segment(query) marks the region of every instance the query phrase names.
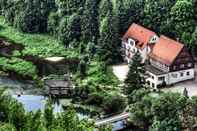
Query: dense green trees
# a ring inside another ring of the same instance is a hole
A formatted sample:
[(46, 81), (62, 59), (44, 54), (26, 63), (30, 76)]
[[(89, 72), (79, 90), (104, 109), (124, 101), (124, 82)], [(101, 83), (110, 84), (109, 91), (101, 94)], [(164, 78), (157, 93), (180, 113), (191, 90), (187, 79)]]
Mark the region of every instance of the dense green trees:
[[(130, 1), (116, 0), (110, 1), (112, 0), (65, 0), (34, 0), (36, 1), (28, 0), (19, 0), (15, 1), (11, 0), (2, 0), (0, 3), (1, 14), (5, 17), (7, 22), (21, 31), (33, 33), (47, 32), (57, 37), (68, 47), (71, 42), (71, 45), (77, 45), (83, 40), (86, 47), (88, 42), (94, 43), (96, 48), (104, 42), (110, 46), (102, 50), (109, 50), (100, 56), (103, 57), (107, 57), (113, 61), (115, 60), (119, 61), (120, 58), (114, 60), (114, 57), (119, 57), (117, 51), (121, 42), (121, 38), (130, 25), (134, 22), (141, 24), (150, 28), (156, 32), (167, 35), (175, 39), (179, 38), (183, 42), (188, 46), (191, 51), (197, 50), (192, 46), (196, 44), (190, 40), (192, 35), (195, 30), (197, 18), (196, 17), (195, 12), (197, 12), (195, 8), (197, 3), (196, 0), (160, 0), (156, 1), (152, 0), (134, 0)], [(113, 28), (108, 36), (104, 38), (102, 31), (107, 22), (108, 19), (111, 25), (108, 28)], [(110, 47), (117, 48), (117, 49), (110, 50)], [(98, 48), (104, 48), (107, 46), (101, 46)], [(104, 61), (107, 58), (103, 58)]]
[(156, 32), (161, 33), (165, 33), (163, 34), (169, 33), (164, 31), (167, 31), (169, 25), (167, 19), (170, 18), (170, 11), (172, 6), (174, 5), (175, 1), (173, 0), (160, 0), (156, 1), (152, 0), (146, 0), (144, 6), (145, 4), (144, 11), (144, 17), (143, 21), (144, 25), (148, 27), (153, 29)]
[[(136, 125), (146, 130), (157, 131), (166, 131), (168, 130), (173, 131), (177, 131), (182, 129), (183, 128), (192, 128), (196, 121), (196, 104), (197, 106), (196, 100), (196, 96), (191, 99), (183, 96), (179, 94), (169, 93), (162, 93), (158, 94), (146, 93), (145, 94), (140, 90), (136, 92), (139, 100), (138, 101), (131, 104), (130, 109), (131, 113), (130, 120)], [(135, 99), (137, 95), (132, 95), (133, 99)]]
[(97, 40), (99, 36), (99, 27), (98, 12), (98, 8), (99, 0), (86, 0), (85, 7), (84, 5), (84, 10), (82, 18), (82, 31), (83, 37), (82, 35), (82, 40), (86, 42), (94, 42), (96, 45), (97, 41)]
[[(46, 105), (44, 112), (39, 111), (35, 112), (26, 112), (21, 104), (20, 104), (15, 100), (10, 97), (3, 94), (4, 90), (1, 90), (0, 93), (0, 131), (52, 131), (93, 131), (95, 127), (93, 122), (90, 122), (86, 120), (80, 120), (77, 115), (75, 111), (72, 107), (70, 107), (64, 112), (54, 115), (53, 111), (53, 107), (49, 101)], [(112, 130), (109, 128), (103, 128), (102, 130), (108, 131)]]
[[(178, 0), (174, 6), (172, 7), (170, 12), (171, 16), (171, 22), (170, 24), (176, 23), (172, 29), (173, 29), (176, 36), (182, 40), (185, 44), (190, 44), (189, 41), (187, 41), (186, 37), (191, 35), (195, 28), (196, 23), (194, 19), (194, 8), (192, 6), (192, 2), (187, 0)], [(187, 46), (191, 47), (189, 45)]]
[(192, 47), (191, 45), (193, 55), (196, 56), (197, 56), (197, 27), (196, 27), (194, 32), (193, 32), (191, 40), (191, 43)]
[(47, 26), (47, 21), (50, 10), (51, 12), (55, 7), (55, 1), (53, 0), (46, 1), (44, 0), (37, 0), (33, 1), (29, 0), (26, 1), (22, 0), (15, 1), (11, 0), (7, 1), (8, 0), (2, 0), (0, 4), (1, 8), (1, 14), (5, 16), (7, 23), (8, 21), (10, 25), (14, 25), (15, 27), (21, 31), (25, 32), (29, 32), (33, 33), (38, 32), (46, 32)]

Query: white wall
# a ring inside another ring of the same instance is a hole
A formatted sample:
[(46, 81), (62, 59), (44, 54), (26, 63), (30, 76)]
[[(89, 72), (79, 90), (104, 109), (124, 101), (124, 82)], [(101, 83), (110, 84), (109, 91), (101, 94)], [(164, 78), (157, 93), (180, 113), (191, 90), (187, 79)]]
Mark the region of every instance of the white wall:
[[(161, 75), (156, 75), (152, 73), (148, 72), (147, 73), (151, 76), (145, 80), (147, 81), (151, 81), (150, 82), (155, 84), (156, 85), (152, 88), (157, 88), (157, 85), (159, 85), (163, 83), (163, 81), (159, 81), (159, 77), (165, 77), (165, 81), (167, 85), (169, 85), (177, 83), (182, 81), (189, 80), (195, 78), (194, 69), (189, 69), (187, 70), (179, 71), (175, 72), (172, 72)], [(191, 73), (189, 74), (191, 75), (187, 75), (187, 72)], [(183, 76), (181, 76), (181, 73), (183, 73)], [(178, 77), (175, 77), (176, 76)]]
[[(142, 50), (138, 50), (136, 47), (136, 45), (135, 40), (134, 40), (130, 38), (129, 38), (127, 42), (123, 42), (121, 43), (125, 45), (125, 47), (126, 51), (125, 49), (126, 58), (125, 58), (128, 63), (130, 62), (130, 58), (127, 57), (127, 56), (129, 53), (131, 57), (138, 51), (140, 52), (142, 59), (142, 63), (144, 63), (148, 57), (148, 55), (151, 51), (151, 50), (149, 46), (147, 46)], [(150, 39), (149, 43), (153, 43), (152, 44), (157, 42), (159, 39), (160, 38), (156, 35), (154, 36)], [(127, 49), (131, 50), (128, 52)]]
[[(183, 81), (187, 80), (192, 79), (195, 77), (194, 73), (194, 69), (187, 69), (189, 70), (184, 70), (175, 72), (169, 73), (169, 79), (168, 84), (172, 84)], [(187, 72), (191, 73), (189, 74), (191, 75), (187, 75)], [(183, 76), (181, 76), (181, 73), (183, 73)], [(175, 77), (176, 76), (178, 77)]]
[(143, 50), (139, 50), (140, 53), (142, 58), (142, 63), (144, 63), (148, 56), (149, 52), (148, 48), (150, 47), (146, 46)]

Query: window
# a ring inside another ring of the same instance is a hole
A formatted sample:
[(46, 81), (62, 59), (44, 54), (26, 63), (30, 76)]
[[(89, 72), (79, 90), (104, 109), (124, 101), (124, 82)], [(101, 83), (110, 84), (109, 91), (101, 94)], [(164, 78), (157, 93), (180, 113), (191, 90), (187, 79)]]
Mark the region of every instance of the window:
[(173, 66), (173, 70), (176, 70), (176, 66)]
[(190, 72), (187, 72), (187, 76), (191, 75), (190, 74)]
[(164, 81), (165, 79), (165, 77), (163, 76), (161, 77), (159, 77), (158, 80), (160, 81)]
[(177, 74), (175, 73), (174, 73), (170, 75), (174, 78), (177, 78)]
[(188, 67), (192, 67), (192, 63), (188, 63)]
[(133, 42), (131, 40), (130, 45), (133, 46)]
[(153, 89), (155, 86), (155, 84), (153, 82), (152, 85)]
[(129, 42), (130, 46), (134, 46), (135, 45), (135, 41), (131, 39), (129, 39)]
[(131, 52), (134, 53), (138, 52), (136, 51), (138, 50), (134, 48)]
[(182, 64), (181, 63), (180, 68), (184, 68), (185, 66), (186, 65)]
[(180, 75), (182, 78), (184, 75), (184, 73), (181, 72)]
[(147, 81), (147, 85), (150, 86), (150, 81)]
[(153, 80), (154, 80), (154, 76), (151, 76)]

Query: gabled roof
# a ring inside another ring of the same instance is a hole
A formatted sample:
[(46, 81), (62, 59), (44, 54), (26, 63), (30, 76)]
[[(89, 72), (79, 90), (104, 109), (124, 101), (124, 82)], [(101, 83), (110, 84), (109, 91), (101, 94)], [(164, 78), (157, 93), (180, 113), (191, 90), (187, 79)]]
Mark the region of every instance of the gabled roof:
[(161, 36), (159, 40), (155, 45), (153, 48), (153, 49), (150, 55), (149, 56), (154, 59), (162, 63), (167, 65), (171, 65), (179, 54), (183, 48), (185, 46), (181, 43), (176, 41), (169, 38), (165, 36)]
[(143, 49), (148, 43), (152, 37), (156, 35), (156, 33), (139, 25), (134, 23), (129, 27), (129, 29), (128, 30), (123, 37), (123, 40), (128, 40), (126, 39), (131, 38), (135, 40), (136, 42), (137, 40), (137, 46), (139, 46), (139, 48)]

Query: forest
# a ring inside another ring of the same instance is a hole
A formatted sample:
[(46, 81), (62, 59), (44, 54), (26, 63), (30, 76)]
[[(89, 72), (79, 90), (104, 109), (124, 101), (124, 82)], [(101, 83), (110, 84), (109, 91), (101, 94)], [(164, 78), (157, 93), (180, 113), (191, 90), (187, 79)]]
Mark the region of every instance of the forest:
[[(134, 84), (137, 80), (142, 81), (138, 74), (127, 74), (132, 77), (125, 80), (128, 86), (124, 88), (124, 93), (127, 97), (122, 96), (122, 89), (119, 88), (119, 82), (112, 72), (111, 65), (123, 62), (121, 55), (121, 39), (124, 34), (132, 23), (137, 23), (152, 30), (160, 35), (162, 34), (168, 36), (185, 44), (194, 57), (197, 57), (197, 0), (102, 0), (0, 0), (0, 37), (19, 46), (7, 55), (0, 54), (0, 74), (13, 73), (18, 75), (23, 79), (35, 80), (38, 86), (42, 86), (41, 76), (39, 74), (39, 70), (35, 63), (48, 57), (64, 57), (70, 60), (77, 60), (78, 63), (73, 72), (74, 76), (73, 78), (78, 86), (75, 91), (75, 100), (87, 105), (94, 105), (100, 109), (106, 114), (121, 112), (129, 104), (129, 111), (133, 113), (130, 117), (131, 123), (144, 131), (148, 130), (155, 131), (179, 131), (180, 129), (191, 128), (197, 123), (197, 101), (196, 97), (192, 98), (178, 94), (168, 94), (159, 92), (160, 97), (153, 97), (149, 91), (144, 88), (142, 83), (138, 84)], [(51, 112), (51, 108), (49, 103), (44, 113), (39, 112), (23, 114), (24, 110), (22, 106), (14, 101), (10, 98), (4, 97), (1, 92), (0, 97), (0, 131), (8, 130), (29, 131), (41, 130), (62, 131), (88, 131), (94, 130), (94, 123), (79, 120), (76, 115), (74, 109), (70, 109), (56, 117)], [(111, 127), (105, 127), (99, 130), (107, 131), (112, 129)], [(71, 123), (66, 127), (64, 126), (68, 123)], [(137, 64), (140, 61), (136, 58)], [(13, 115), (16, 112), (20, 114)], [(12, 110), (9, 106), (13, 106)], [(75, 126), (76, 122), (79, 126)]]

